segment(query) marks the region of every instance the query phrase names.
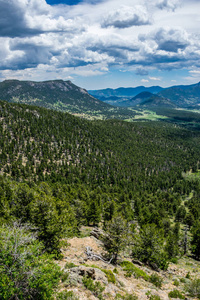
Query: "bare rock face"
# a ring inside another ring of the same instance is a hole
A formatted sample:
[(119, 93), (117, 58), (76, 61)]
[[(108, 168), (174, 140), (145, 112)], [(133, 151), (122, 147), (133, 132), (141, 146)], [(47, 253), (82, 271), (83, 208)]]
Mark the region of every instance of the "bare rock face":
[(75, 267), (70, 269), (69, 271), (70, 273), (74, 273), (80, 276), (83, 276), (91, 278), (94, 280), (96, 280), (100, 281), (105, 284), (108, 284), (108, 281), (106, 276), (104, 272), (97, 268), (93, 268), (84, 266), (78, 266), (80, 267)]

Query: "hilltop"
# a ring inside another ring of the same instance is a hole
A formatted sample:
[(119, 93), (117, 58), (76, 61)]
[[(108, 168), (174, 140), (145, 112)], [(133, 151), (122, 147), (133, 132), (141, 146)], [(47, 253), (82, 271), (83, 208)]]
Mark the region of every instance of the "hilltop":
[(130, 117), (134, 118), (135, 112), (125, 109), (121, 109), (114, 107), (95, 98), (89, 94), (86, 90), (75, 85), (71, 81), (55, 80), (40, 82), (28, 81), (10, 80), (6, 80), (0, 83), (0, 99), (5, 100), (9, 102), (20, 103), (38, 106), (59, 111), (66, 112), (82, 117), (90, 119), (104, 119), (113, 118), (124, 119)]

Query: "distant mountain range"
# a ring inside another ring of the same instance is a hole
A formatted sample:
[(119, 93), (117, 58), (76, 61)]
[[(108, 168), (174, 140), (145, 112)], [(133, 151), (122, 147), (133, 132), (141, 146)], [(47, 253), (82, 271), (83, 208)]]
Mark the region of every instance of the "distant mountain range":
[[(147, 109), (156, 110), (157, 108), (162, 109), (173, 109), (177, 108), (196, 109), (200, 109), (200, 83), (186, 86), (175, 86), (164, 89), (158, 86), (153, 86), (148, 88), (141, 86), (134, 88), (127, 88), (109, 89), (94, 91), (90, 91), (91, 96), (86, 90), (75, 85), (71, 81), (55, 80), (41, 82), (10, 80), (6, 80), (0, 83), (0, 100), (4, 100), (11, 102), (40, 106), (47, 108), (70, 113), (82, 117), (90, 119), (112, 119), (133, 120), (136, 114), (140, 114), (141, 110)], [(99, 100), (93, 96), (98, 96)]]
[(200, 103), (200, 81), (199, 83), (191, 85), (183, 85), (170, 87), (159, 92), (158, 95), (162, 96), (170, 100), (179, 107), (191, 108), (195, 107), (199, 107)]
[(146, 87), (142, 86), (137, 86), (139, 87), (132, 87), (126, 88), (122, 87), (115, 89), (109, 89), (111, 88), (96, 90), (88, 90), (89, 94), (90, 94), (99, 99), (103, 97), (110, 97), (114, 96), (121, 97), (133, 97), (137, 95), (142, 92), (149, 92), (153, 94), (157, 94), (159, 92), (163, 90), (163, 88), (159, 86)]
[[(114, 89), (94, 90), (90, 90), (89, 93), (94, 96), (103, 101), (112, 105), (123, 107), (134, 107), (139, 105), (146, 106), (159, 106), (175, 108), (200, 108), (200, 83), (191, 85), (186, 85), (174, 86), (167, 88), (163, 88), (159, 86), (153, 86), (148, 88), (141, 86), (134, 88), (122, 88)], [(153, 97), (153, 95), (157, 95), (157, 97)], [(115, 97), (115, 99), (112, 98)]]

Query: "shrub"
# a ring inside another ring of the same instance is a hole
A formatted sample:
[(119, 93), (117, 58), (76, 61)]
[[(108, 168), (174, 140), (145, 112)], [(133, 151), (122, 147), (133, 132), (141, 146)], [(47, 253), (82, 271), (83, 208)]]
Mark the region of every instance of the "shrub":
[(69, 273), (68, 272), (64, 272), (61, 277), (61, 281), (64, 282), (69, 278)]
[(69, 269), (72, 268), (77, 266), (72, 262), (66, 262), (65, 267), (67, 269)]
[(17, 223), (12, 227), (1, 227), (0, 230), (0, 296), (1, 299), (51, 299), (55, 289), (58, 285), (62, 273), (59, 267), (54, 262), (51, 256), (46, 254), (42, 254), (43, 248), (42, 244), (37, 241), (28, 231), (26, 227), (20, 227)]
[(188, 283), (187, 283), (185, 287), (187, 292), (193, 297), (199, 297), (200, 299), (200, 279), (196, 279), (192, 280)]
[(98, 281), (94, 283), (92, 279), (91, 278), (83, 277), (82, 281), (85, 287), (92, 292), (94, 296), (98, 297), (99, 299), (103, 299), (102, 294), (103, 290), (104, 292), (105, 287), (102, 286)]
[(118, 274), (119, 274), (118, 270), (116, 269), (118, 268), (114, 268), (113, 273)]
[(132, 294), (120, 295), (122, 294), (116, 294), (116, 298), (115, 299), (130, 300), (138, 300), (138, 297), (136, 295)]
[(185, 299), (185, 295), (184, 297), (179, 290), (174, 289), (174, 290), (169, 292), (168, 295), (169, 297), (174, 298)]
[(175, 286), (179, 286), (180, 283), (178, 279), (175, 279), (173, 283)]
[(115, 276), (111, 270), (100, 269), (102, 270), (100, 271), (103, 271), (106, 275), (109, 283), (110, 282), (115, 284), (116, 283), (116, 279)]
[(190, 273), (189, 271), (186, 275), (186, 278), (189, 279), (191, 278)]
[(149, 300), (161, 300), (160, 296), (156, 295), (150, 295), (150, 296)]
[(63, 291), (59, 293), (58, 293), (56, 297), (56, 300), (78, 300), (79, 298), (77, 296), (76, 297), (72, 291)]
[(181, 283), (185, 283), (186, 282), (185, 278), (181, 278), (180, 281)]
[(161, 277), (154, 273), (155, 274), (151, 274), (150, 278), (149, 276), (149, 281), (155, 285), (157, 287), (161, 288), (163, 280)]
[(136, 278), (142, 277), (143, 279), (147, 281), (149, 280), (149, 276), (142, 270), (141, 270), (133, 265), (134, 264), (128, 261), (123, 261), (120, 265), (122, 266), (123, 270), (127, 272), (126, 275), (128, 277), (129, 277), (133, 274)]

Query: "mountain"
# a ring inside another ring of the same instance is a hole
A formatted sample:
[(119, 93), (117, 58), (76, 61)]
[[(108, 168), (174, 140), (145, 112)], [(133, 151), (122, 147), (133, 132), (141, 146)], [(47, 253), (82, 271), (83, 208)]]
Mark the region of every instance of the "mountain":
[(129, 100), (126, 101), (126, 104), (128, 107), (135, 106), (142, 103), (144, 101), (148, 99), (154, 95), (150, 92), (146, 91), (143, 92), (142, 92), (137, 95)]
[(109, 97), (113, 96), (124, 97), (133, 97), (142, 92), (149, 92), (155, 94), (156, 94), (164, 89), (163, 88), (159, 86), (146, 87), (142, 86), (137, 86), (139, 87), (132, 87), (126, 88), (122, 87), (115, 89), (109, 89), (111, 88), (106, 89), (94, 90), (88, 90), (89, 94), (100, 99), (102, 98), (100, 97)]
[(113, 118), (118, 119), (122, 119), (133, 118), (136, 114), (135, 112), (122, 108), (114, 107), (95, 98), (89, 94), (86, 90), (74, 85), (71, 81), (55, 80), (40, 82), (27, 81), (11, 80), (6, 80), (0, 83), (0, 99), (5, 100), (9, 102), (13, 102), (33, 105), (55, 110), (59, 111), (68, 112), (75, 115), (86, 118), (91, 119), (111, 119)]
[(200, 101), (200, 81), (199, 83), (191, 85), (185, 85), (175, 86), (162, 90), (157, 94), (168, 99), (172, 101), (176, 105), (183, 108), (183, 107), (187, 108), (192, 107), (198, 107), (199, 109)]
[(169, 108), (176, 108), (177, 106), (170, 100), (166, 98), (156, 95), (152, 95), (152, 96), (141, 103), (140, 102), (140, 106), (151, 107), (157, 107), (164, 108), (162, 107)]
[(5, 100), (9, 102), (13, 102), (29, 104), (46, 107), (47, 108), (64, 111), (70, 111), (74, 113), (82, 113), (91, 110), (101, 111), (107, 108), (110, 108), (109, 105), (105, 104), (88, 94), (86, 90), (74, 85), (71, 81), (55, 80), (41, 82), (25, 81), (11, 80), (7, 80), (0, 83), (0, 99)]

